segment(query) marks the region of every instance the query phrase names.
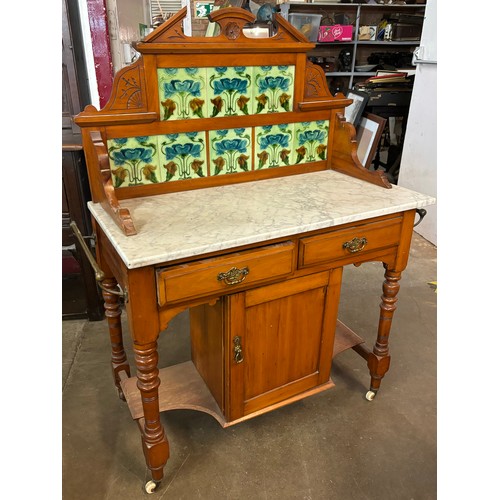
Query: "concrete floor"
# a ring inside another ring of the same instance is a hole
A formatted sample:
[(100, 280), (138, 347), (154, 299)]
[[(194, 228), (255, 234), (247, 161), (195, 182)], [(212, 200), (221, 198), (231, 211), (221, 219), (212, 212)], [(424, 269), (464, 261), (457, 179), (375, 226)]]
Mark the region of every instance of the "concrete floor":
[[(170, 444), (171, 456), (165, 468), (165, 478), (154, 496), (146, 495), (141, 488), (148, 477), (141, 446), (139, 431), (126, 406), (117, 396), (111, 376), (109, 343), (106, 322), (63, 321), (63, 393), (62, 398), (63, 480), (62, 491), (64, 500), (116, 499), (121, 500), (144, 498), (202, 500), (273, 499), (371, 499), (420, 500), (436, 498), (437, 479), (436, 392), (436, 292), (427, 282), (436, 281), (436, 248), (415, 233), (408, 267), (404, 273), (391, 335), (391, 367), (375, 400), (370, 403), (363, 398), (370, 383), (365, 361), (350, 349), (334, 359), (331, 374), (336, 386), (332, 389), (224, 430), (210, 415), (184, 410), (161, 413)], [(351, 266), (345, 269), (339, 317), (372, 345), (375, 338), (384, 269), (380, 263), (367, 263), (358, 268)], [(183, 313), (174, 319), (160, 339), (160, 367), (189, 359), (187, 314)], [(126, 316), (122, 315), (129, 358), (133, 362), (127, 331)]]

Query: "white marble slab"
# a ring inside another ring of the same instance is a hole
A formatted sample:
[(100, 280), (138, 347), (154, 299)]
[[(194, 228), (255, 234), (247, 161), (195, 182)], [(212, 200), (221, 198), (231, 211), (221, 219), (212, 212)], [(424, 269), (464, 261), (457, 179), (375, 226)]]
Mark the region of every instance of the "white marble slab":
[(390, 189), (382, 188), (331, 170), (317, 172), (260, 181), (125, 200), (120, 201), (121, 207), (129, 209), (138, 234), (133, 236), (126, 236), (99, 204), (89, 203), (89, 209), (129, 269), (171, 261), (178, 259), (241, 246), (369, 218), (434, 204), (436, 200), (432, 197), (397, 186)]

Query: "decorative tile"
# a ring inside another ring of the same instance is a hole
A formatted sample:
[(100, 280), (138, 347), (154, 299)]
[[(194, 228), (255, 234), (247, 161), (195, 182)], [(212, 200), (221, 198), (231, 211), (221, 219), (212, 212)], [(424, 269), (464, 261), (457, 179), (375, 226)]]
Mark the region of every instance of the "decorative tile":
[(282, 124), (278, 125), (274, 125), (255, 127), (255, 169), (257, 170), (265, 168), (269, 168), (289, 165), (291, 161), (290, 155), (293, 149), (293, 124)]
[(115, 188), (156, 183), (160, 182), (159, 169), (159, 161), (158, 148), (156, 136), (142, 136), (140, 137), (111, 139), (107, 141), (108, 151), (112, 176), (113, 184)]
[(294, 164), (314, 162), (326, 159), (328, 136), (328, 121), (316, 121), (314, 122), (306, 122), (296, 123), (294, 129)]
[(238, 66), (240, 67), (223, 67), (207, 68), (208, 94), (208, 101), (209, 117), (215, 117), (253, 114), (252, 85), (252, 67)]
[(160, 161), (160, 168), (162, 172), (162, 180), (167, 181), (182, 180), (208, 176), (207, 172), (205, 142), (205, 132), (189, 132), (185, 133), (171, 134), (158, 136), (158, 145)]
[(209, 137), (210, 143), (210, 170), (212, 177), (221, 173), (227, 174), (251, 170), (251, 159), (252, 155), (251, 140), (251, 129), (247, 128), (239, 128), (235, 129), (210, 131)]
[(208, 114), (207, 95), (206, 68), (160, 68), (157, 70), (158, 78), (161, 120), (173, 120), (195, 118), (206, 118)]
[(254, 114), (292, 111), (293, 107), (294, 70), (295, 66), (258, 66), (253, 68), (254, 86)]

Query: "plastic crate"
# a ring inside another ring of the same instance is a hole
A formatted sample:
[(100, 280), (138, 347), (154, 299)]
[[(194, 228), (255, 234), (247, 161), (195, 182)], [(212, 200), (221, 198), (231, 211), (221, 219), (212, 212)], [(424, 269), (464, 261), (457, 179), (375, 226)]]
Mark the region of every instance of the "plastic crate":
[(312, 14), (290, 13), (289, 16), (289, 22), (302, 33), (312, 42), (317, 42), (318, 38), (318, 34), (322, 15), (318, 14)]

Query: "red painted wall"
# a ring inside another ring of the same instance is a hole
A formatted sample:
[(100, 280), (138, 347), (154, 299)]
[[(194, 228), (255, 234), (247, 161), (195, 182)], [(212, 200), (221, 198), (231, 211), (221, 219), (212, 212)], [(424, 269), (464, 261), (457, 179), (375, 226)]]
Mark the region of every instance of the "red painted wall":
[(87, 0), (92, 44), (99, 98), (101, 108), (106, 104), (109, 99), (111, 91), (113, 79), (113, 68), (111, 55), (106, 8), (106, 0)]

